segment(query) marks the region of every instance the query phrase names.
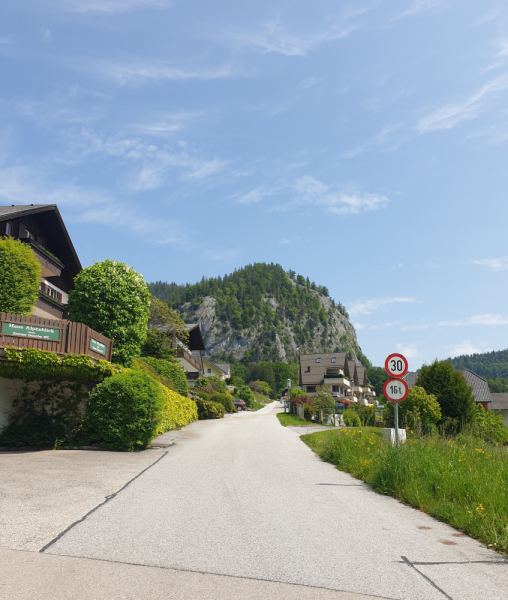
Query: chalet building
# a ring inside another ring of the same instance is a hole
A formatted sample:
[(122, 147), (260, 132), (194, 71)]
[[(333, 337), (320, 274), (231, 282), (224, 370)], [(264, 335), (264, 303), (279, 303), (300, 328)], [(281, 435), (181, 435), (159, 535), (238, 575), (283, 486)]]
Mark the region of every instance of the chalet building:
[(33, 316), (54, 319), (65, 319), (67, 315), (68, 292), (73, 289), (73, 280), (82, 269), (80, 262), (60, 214), (56, 205), (31, 205), (29, 206), (0, 206), (0, 236), (5, 236), (17, 239), (30, 246), (41, 266), (41, 274), (39, 295), (32, 313)]
[(332, 353), (316, 353), (299, 355), (299, 386), (310, 396), (315, 394), (319, 386), (326, 386), (334, 398), (347, 399), (354, 403), (365, 405), (373, 403), (376, 395), (372, 386), (367, 380), (365, 368), (356, 364), (355, 360), (348, 360), (345, 352), (336, 352)]
[(229, 365), (222, 364), (218, 364), (213, 362), (209, 359), (202, 357), (203, 369), (203, 373), (205, 377), (214, 376), (218, 378), (222, 381), (225, 381), (229, 376)]
[(188, 347), (178, 347), (174, 355), (177, 361), (185, 372), (186, 376), (189, 381), (194, 381), (203, 375), (203, 359), (202, 354), (206, 349), (199, 324), (187, 324), (186, 327), (189, 338)]
[[(488, 385), (488, 382), (480, 376), (469, 370), (459, 371), (464, 377), (469, 386), (471, 387), (474, 399), (476, 404), (481, 404), (486, 411), (489, 407), (487, 406), (492, 402), (491, 395)], [(419, 373), (417, 372), (408, 372), (403, 378), (408, 385), (410, 390), (416, 383)]]

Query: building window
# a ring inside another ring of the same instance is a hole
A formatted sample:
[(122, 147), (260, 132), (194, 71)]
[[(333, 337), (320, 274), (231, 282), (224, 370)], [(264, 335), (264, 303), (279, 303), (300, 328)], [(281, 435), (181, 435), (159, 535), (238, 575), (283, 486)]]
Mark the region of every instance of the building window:
[(334, 357), (332, 357), (331, 362), (334, 363), (336, 362), (336, 358)]
[(332, 391), (335, 392), (339, 392), (339, 386), (335, 385), (332, 386)]
[(316, 391), (316, 387), (314, 386), (307, 386), (307, 392), (310, 393), (314, 393)]
[(316, 358), (316, 363), (320, 363), (321, 359), (322, 358)]
[(311, 369), (310, 366), (311, 365), (307, 366), (306, 372), (310, 372)]
[(207, 370), (207, 374), (211, 374), (212, 372), (211, 368), (208, 368)]
[(5, 235), (11, 237), (13, 234), (13, 227), (12, 223), (8, 222), (5, 225)]

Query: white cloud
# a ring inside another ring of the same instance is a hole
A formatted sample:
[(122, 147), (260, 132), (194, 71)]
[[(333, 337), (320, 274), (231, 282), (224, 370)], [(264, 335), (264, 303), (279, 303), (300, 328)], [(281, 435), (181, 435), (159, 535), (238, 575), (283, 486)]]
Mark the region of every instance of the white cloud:
[(334, 192), (327, 186), (313, 177), (309, 176), (305, 176), (298, 179), (294, 187), (298, 204), (309, 204), (322, 207), (329, 213), (339, 215), (348, 215), (371, 211), (386, 207), (390, 201), (387, 197), (377, 194), (370, 194)]
[(464, 341), (452, 347), (451, 347), (448, 354), (452, 357), (463, 355), (469, 355), (482, 352), (482, 350), (473, 345), (470, 341)]
[(480, 113), (482, 106), (482, 101), (490, 94), (504, 90), (508, 88), (508, 76), (502, 76), (487, 83), (474, 94), (462, 102), (448, 104), (436, 110), (419, 120), (417, 127), (418, 131), (423, 134), (443, 129), (451, 129), (464, 120), (468, 120), (475, 119)]
[(133, 132), (138, 134), (159, 137), (166, 137), (184, 129), (190, 123), (203, 115), (203, 111), (175, 111), (156, 115), (150, 119), (142, 122), (127, 125), (126, 128)]
[(400, 14), (397, 18), (401, 18), (413, 16), (420, 13), (430, 9), (438, 5), (439, 4), (438, 0), (415, 0), (410, 7)]
[(383, 127), (380, 132), (375, 135), (371, 140), (356, 146), (353, 150), (346, 152), (341, 155), (341, 158), (347, 159), (352, 158), (364, 152), (370, 148), (377, 146), (381, 146), (388, 142), (392, 134), (400, 130), (403, 125), (404, 124), (401, 123), (397, 124), (389, 124)]
[(230, 64), (214, 68), (191, 68), (187, 69), (152, 60), (147, 62), (134, 61), (123, 63), (118, 63), (110, 61), (92, 61), (84, 64), (83, 68), (101, 78), (113, 81), (120, 85), (135, 85), (147, 82), (155, 82), (164, 80), (185, 81), (194, 79), (211, 80), (231, 77), (236, 74)]
[(464, 320), (450, 321), (442, 321), (437, 324), (440, 326), (457, 326), (480, 325), (495, 326), (504, 325), (508, 325), (508, 316), (497, 314), (486, 313), (488, 314), (472, 316), (468, 319)]
[(396, 347), (397, 347), (397, 350), (407, 358), (416, 358), (419, 356), (419, 352), (415, 344), (404, 345), (399, 343)]
[(273, 187), (261, 186), (243, 195), (238, 198), (238, 203), (243, 204), (247, 204), (256, 203), (260, 201), (264, 198), (270, 196), (274, 196), (278, 194), (284, 186), (275, 186)]
[(508, 56), (508, 39), (503, 40), (497, 44), (499, 48), (499, 52), (498, 52), (497, 56)]
[(122, 13), (137, 9), (162, 9), (170, 7), (171, 3), (166, 0), (64, 0), (64, 2), (58, 2), (58, 5), (68, 11), (83, 14), (108, 14), (110, 15)]
[(415, 302), (415, 298), (403, 297), (392, 297), (390, 298), (376, 298), (368, 300), (355, 302), (348, 310), (349, 314), (353, 317), (360, 315), (368, 315), (384, 307), (399, 303), (406, 303)]
[(376, 325), (371, 325), (371, 329), (377, 330), (388, 329), (393, 327), (399, 324), (399, 322), (395, 321), (397, 322), (387, 322), (382, 324)]
[(368, 327), (369, 326), (365, 323), (354, 323), (353, 325), (356, 331), (359, 331), (364, 329)]
[(500, 257), (502, 258), (490, 259), (486, 259), (474, 260), (473, 263), (478, 265), (485, 266), (489, 268), (493, 271), (499, 271), (508, 270), (508, 257)]
[(282, 239), (280, 242), (280, 243), (285, 244), (289, 244), (290, 242), (290, 241), (286, 239)]

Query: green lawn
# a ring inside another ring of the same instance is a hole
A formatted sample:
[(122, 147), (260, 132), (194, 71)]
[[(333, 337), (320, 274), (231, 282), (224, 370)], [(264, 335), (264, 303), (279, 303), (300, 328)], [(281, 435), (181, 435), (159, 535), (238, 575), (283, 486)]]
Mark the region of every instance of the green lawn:
[(301, 419), (296, 415), (287, 413), (277, 413), (277, 417), (283, 426), (310, 426), (313, 424), (308, 421)]
[(395, 497), (463, 531), (500, 552), (508, 553), (508, 447), (489, 445), (480, 438), (462, 435), (451, 438), (437, 436), (419, 437), (408, 434), (408, 441), (398, 449), (383, 441), (381, 429), (367, 427), (323, 432), (302, 436), (302, 440), (323, 459), (369, 484), (377, 492)]
[(255, 411), (259, 410), (272, 401), (268, 396), (265, 396), (259, 393), (254, 393), (255, 399), (252, 406), (251, 410)]

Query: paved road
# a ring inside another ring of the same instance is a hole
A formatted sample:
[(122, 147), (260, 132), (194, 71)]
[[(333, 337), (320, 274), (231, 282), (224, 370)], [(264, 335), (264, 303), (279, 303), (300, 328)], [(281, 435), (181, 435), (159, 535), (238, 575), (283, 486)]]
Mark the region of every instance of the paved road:
[[(333, 590), (349, 593), (332, 596), (352, 599), (351, 593), (378, 597), (422, 600), (471, 599), (507, 600), (508, 594), (508, 564), (496, 554), (468, 537), (456, 537), (457, 531), (392, 499), (375, 494), (367, 486), (321, 461), (301, 441), (297, 432), (282, 427), (268, 408), (259, 413), (241, 413), (218, 421), (198, 422), (165, 438), (177, 441), (154, 464), (119, 493), (65, 533), (43, 551), (47, 555), (92, 559), (138, 568), (143, 565), (195, 577), (227, 576), (233, 595), (223, 594), (222, 598), (250, 597), (242, 587), (249, 581), (258, 585), (294, 584), (287, 597), (281, 588), (265, 588), (264, 598), (302, 597), (319, 598)], [(211, 593), (194, 595), (199, 598), (216, 597)]]

